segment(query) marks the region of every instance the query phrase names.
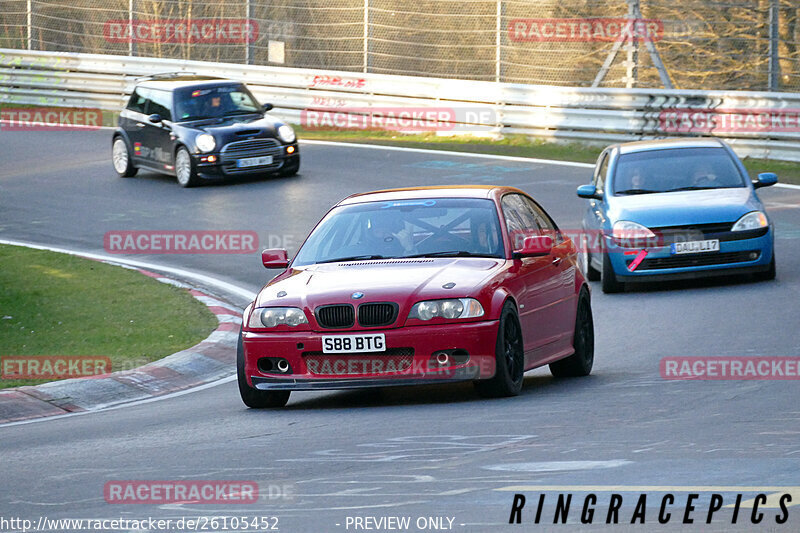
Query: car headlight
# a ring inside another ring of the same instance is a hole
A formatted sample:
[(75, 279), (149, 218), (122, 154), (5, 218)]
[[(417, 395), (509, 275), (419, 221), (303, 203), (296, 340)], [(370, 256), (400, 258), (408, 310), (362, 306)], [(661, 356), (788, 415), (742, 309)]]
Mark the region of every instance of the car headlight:
[(282, 325), (293, 327), (308, 323), (305, 313), (301, 309), (292, 307), (276, 307), (274, 308), (257, 308), (252, 311), (249, 318), (248, 327), (253, 328), (270, 328)]
[(768, 226), (768, 221), (766, 215), (760, 211), (753, 211), (742, 216), (733, 226), (731, 231), (743, 231), (761, 228)]
[(280, 126), (277, 130), (278, 137), (285, 143), (291, 143), (296, 140), (296, 136), (294, 131), (292, 127), (284, 124)]
[(205, 133), (196, 137), (195, 142), (198, 149), (202, 152), (209, 152), (213, 150), (216, 146), (216, 141), (214, 137), (209, 134)]
[(619, 220), (613, 226), (613, 237), (616, 239), (645, 239), (655, 237), (655, 234), (648, 228), (640, 224), (631, 221)]
[(480, 317), (484, 315), (484, 310), (479, 302), (472, 298), (429, 300), (416, 303), (412, 308), (408, 317), (426, 321), (436, 317), (442, 317), (448, 319), (459, 319)]

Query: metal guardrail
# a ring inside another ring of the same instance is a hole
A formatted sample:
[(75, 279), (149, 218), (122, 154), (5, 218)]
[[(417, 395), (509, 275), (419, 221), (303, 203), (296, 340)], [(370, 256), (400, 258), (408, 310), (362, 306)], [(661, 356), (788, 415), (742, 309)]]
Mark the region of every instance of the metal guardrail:
[[(0, 105), (15, 104), (95, 108), (115, 112), (121, 109), (139, 77), (163, 71), (187, 71), (245, 81), (258, 98), (275, 106), (275, 114), (290, 122), (300, 123), (304, 111), (318, 109), (357, 114), (381, 108), (447, 108), (473, 111), (468, 115), (457, 113), (453, 133), (478, 131), (483, 135), (521, 134), (560, 140), (605, 143), (685, 135), (708, 135), (725, 138), (741, 156), (794, 161), (800, 161), (800, 93), (574, 88), (299, 69), (121, 56), (61, 53), (0, 49)], [(710, 115), (735, 126), (724, 130), (684, 132), (674, 131), (676, 122), (670, 122), (670, 114), (691, 112)], [(749, 126), (741, 121), (742, 117), (769, 121), (767, 128)]]

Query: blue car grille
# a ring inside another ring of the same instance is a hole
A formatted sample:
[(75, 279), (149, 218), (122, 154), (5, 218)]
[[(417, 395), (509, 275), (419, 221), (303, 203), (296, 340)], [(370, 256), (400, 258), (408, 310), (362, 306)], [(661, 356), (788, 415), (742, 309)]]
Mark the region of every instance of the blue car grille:
[[(638, 271), (707, 266), (728, 264), (755, 261), (760, 257), (760, 252), (754, 251), (739, 251), (735, 252), (689, 254), (655, 258), (645, 258), (636, 270)], [(629, 264), (633, 261), (626, 261)], [(755, 253), (755, 257), (750, 256)]]
[[(283, 165), (283, 151), (279, 142), (275, 139), (253, 139), (249, 140), (233, 142), (223, 147), (220, 153), (220, 162), (225, 173), (231, 174), (278, 169)], [(269, 156), (273, 156), (273, 163), (269, 165), (243, 168), (237, 168), (237, 160), (247, 158)]]
[(694, 240), (702, 240), (717, 239), (723, 242), (747, 239), (761, 237), (767, 233), (768, 228), (761, 228), (753, 230), (731, 232), (733, 223), (713, 223), (711, 224), (701, 224), (650, 228), (656, 235), (658, 239), (658, 245), (667, 246), (676, 242), (684, 242)]

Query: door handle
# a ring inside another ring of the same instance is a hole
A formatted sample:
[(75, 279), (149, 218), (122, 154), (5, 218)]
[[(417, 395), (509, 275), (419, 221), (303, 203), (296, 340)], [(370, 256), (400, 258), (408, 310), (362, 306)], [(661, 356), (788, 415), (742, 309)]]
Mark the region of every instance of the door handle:
[(552, 264), (555, 265), (559, 265), (562, 261), (563, 258), (561, 257), (556, 257), (552, 260)]
[(146, 125), (144, 123), (138, 122), (137, 124), (136, 122), (136, 127), (140, 128), (144, 128)]

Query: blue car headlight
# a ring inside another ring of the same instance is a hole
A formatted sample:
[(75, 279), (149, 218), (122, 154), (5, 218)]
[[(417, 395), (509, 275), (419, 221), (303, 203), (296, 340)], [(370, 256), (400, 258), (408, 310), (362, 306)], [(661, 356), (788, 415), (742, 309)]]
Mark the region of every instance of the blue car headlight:
[(767, 227), (769, 223), (765, 214), (760, 211), (753, 211), (742, 216), (733, 226), (731, 231), (743, 231), (757, 229)]

